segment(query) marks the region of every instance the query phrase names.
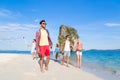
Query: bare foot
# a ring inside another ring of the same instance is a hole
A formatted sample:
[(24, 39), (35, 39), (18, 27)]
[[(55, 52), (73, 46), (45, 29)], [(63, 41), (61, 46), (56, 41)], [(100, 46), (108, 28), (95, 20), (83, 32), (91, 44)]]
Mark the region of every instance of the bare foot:
[(40, 70), (42, 74), (43, 72), (44, 74), (44, 70)]
[(69, 67), (67, 64), (66, 67)]
[(65, 65), (63, 62), (61, 65)]
[(47, 70), (45, 71), (48, 71), (48, 67), (44, 68)]

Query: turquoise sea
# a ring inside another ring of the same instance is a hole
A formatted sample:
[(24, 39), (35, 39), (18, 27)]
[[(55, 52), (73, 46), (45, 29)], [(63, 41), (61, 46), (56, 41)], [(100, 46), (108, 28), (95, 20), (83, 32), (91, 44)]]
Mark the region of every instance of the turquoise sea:
[[(98, 74), (96, 73), (103, 74), (98, 76), (102, 77), (100, 76), (104, 77), (106, 76), (111, 77), (115, 77), (114, 80), (120, 80), (120, 51), (119, 49), (117, 50), (89, 50), (83, 51), (83, 56), (82, 61), (83, 65), (82, 63), (82, 68), (80, 68), (89, 72), (94, 72), (92, 73)], [(8, 54), (26, 54), (30, 55), (30, 51), (23, 51), (11, 50), (13, 51), (9, 50), (0, 50), (0, 54), (2, 53), (6, 54), (10, 53)], [(76, 54), (77, 53), (73, 52), (71, 54), (71, 63), (74, 67), (75, 66), (76, 60)], [(53, 58), (52, 54), (51, 57)], [(109, 79), (112, 80), (114, 79)]]
[[(88, 72), (88, 69), (91, 73), (91, 71), (95, 73), (97, 73), (97, 72), (104, 75), (103, 77), (107, 76), (110, 77), (114, 77), (118, 79), (119, 80), (120, 80), (120, 50), (86, 50), (88, 51), (83, 51), (83, 56), (82, 61), (83, 59), (82, 63), (83, 61), (83, 69), (87, 69)], [(74, 52), (70, 55), (72, 55), (71, 58), (71, 64), (74, 65), (75, 65), (76, 57), (75, 52)], [(113, 80), (112, 78), (111, 80)], [(115, 78), (114, 80), (116, 80)]]

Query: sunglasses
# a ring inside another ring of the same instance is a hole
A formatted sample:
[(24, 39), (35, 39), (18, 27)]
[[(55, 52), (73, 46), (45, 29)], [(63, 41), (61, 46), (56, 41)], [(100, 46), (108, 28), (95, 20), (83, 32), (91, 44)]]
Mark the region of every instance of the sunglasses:
[(43, 25), (47, 25), (47, 23), (42, 23)]

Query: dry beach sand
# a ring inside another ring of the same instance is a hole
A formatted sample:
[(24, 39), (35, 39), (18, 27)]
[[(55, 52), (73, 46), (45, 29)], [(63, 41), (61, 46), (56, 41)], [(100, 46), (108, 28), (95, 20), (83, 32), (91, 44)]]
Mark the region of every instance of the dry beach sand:
[(40, 60), (32, 60), (31, 55), (17, 54), (0, 54), (0, 80), (105, 80), (101, 78), (100, 78), (95, 75), (91, 73), (86, 72), (82, 70), (76, 68), (72, 66), (69, 67), (69, 68), (58, 63), (53, 61), (52, 59), (50, 62), (49, 67), (49, 71), (45, 71), (45, 73), (41, 73), (39, 68), (39, 64), (38, 61)]

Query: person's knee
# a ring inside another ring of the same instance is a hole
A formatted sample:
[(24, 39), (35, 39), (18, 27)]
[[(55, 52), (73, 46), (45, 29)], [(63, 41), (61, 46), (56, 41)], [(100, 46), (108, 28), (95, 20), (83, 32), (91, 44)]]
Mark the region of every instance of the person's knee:
[(42, 60), (43, 62), (44, 58), (43, 56), (42, 56), (40, 56), (40, 60)]
[(47, 59), (50, 59), (50, 56), (47, 56)]

